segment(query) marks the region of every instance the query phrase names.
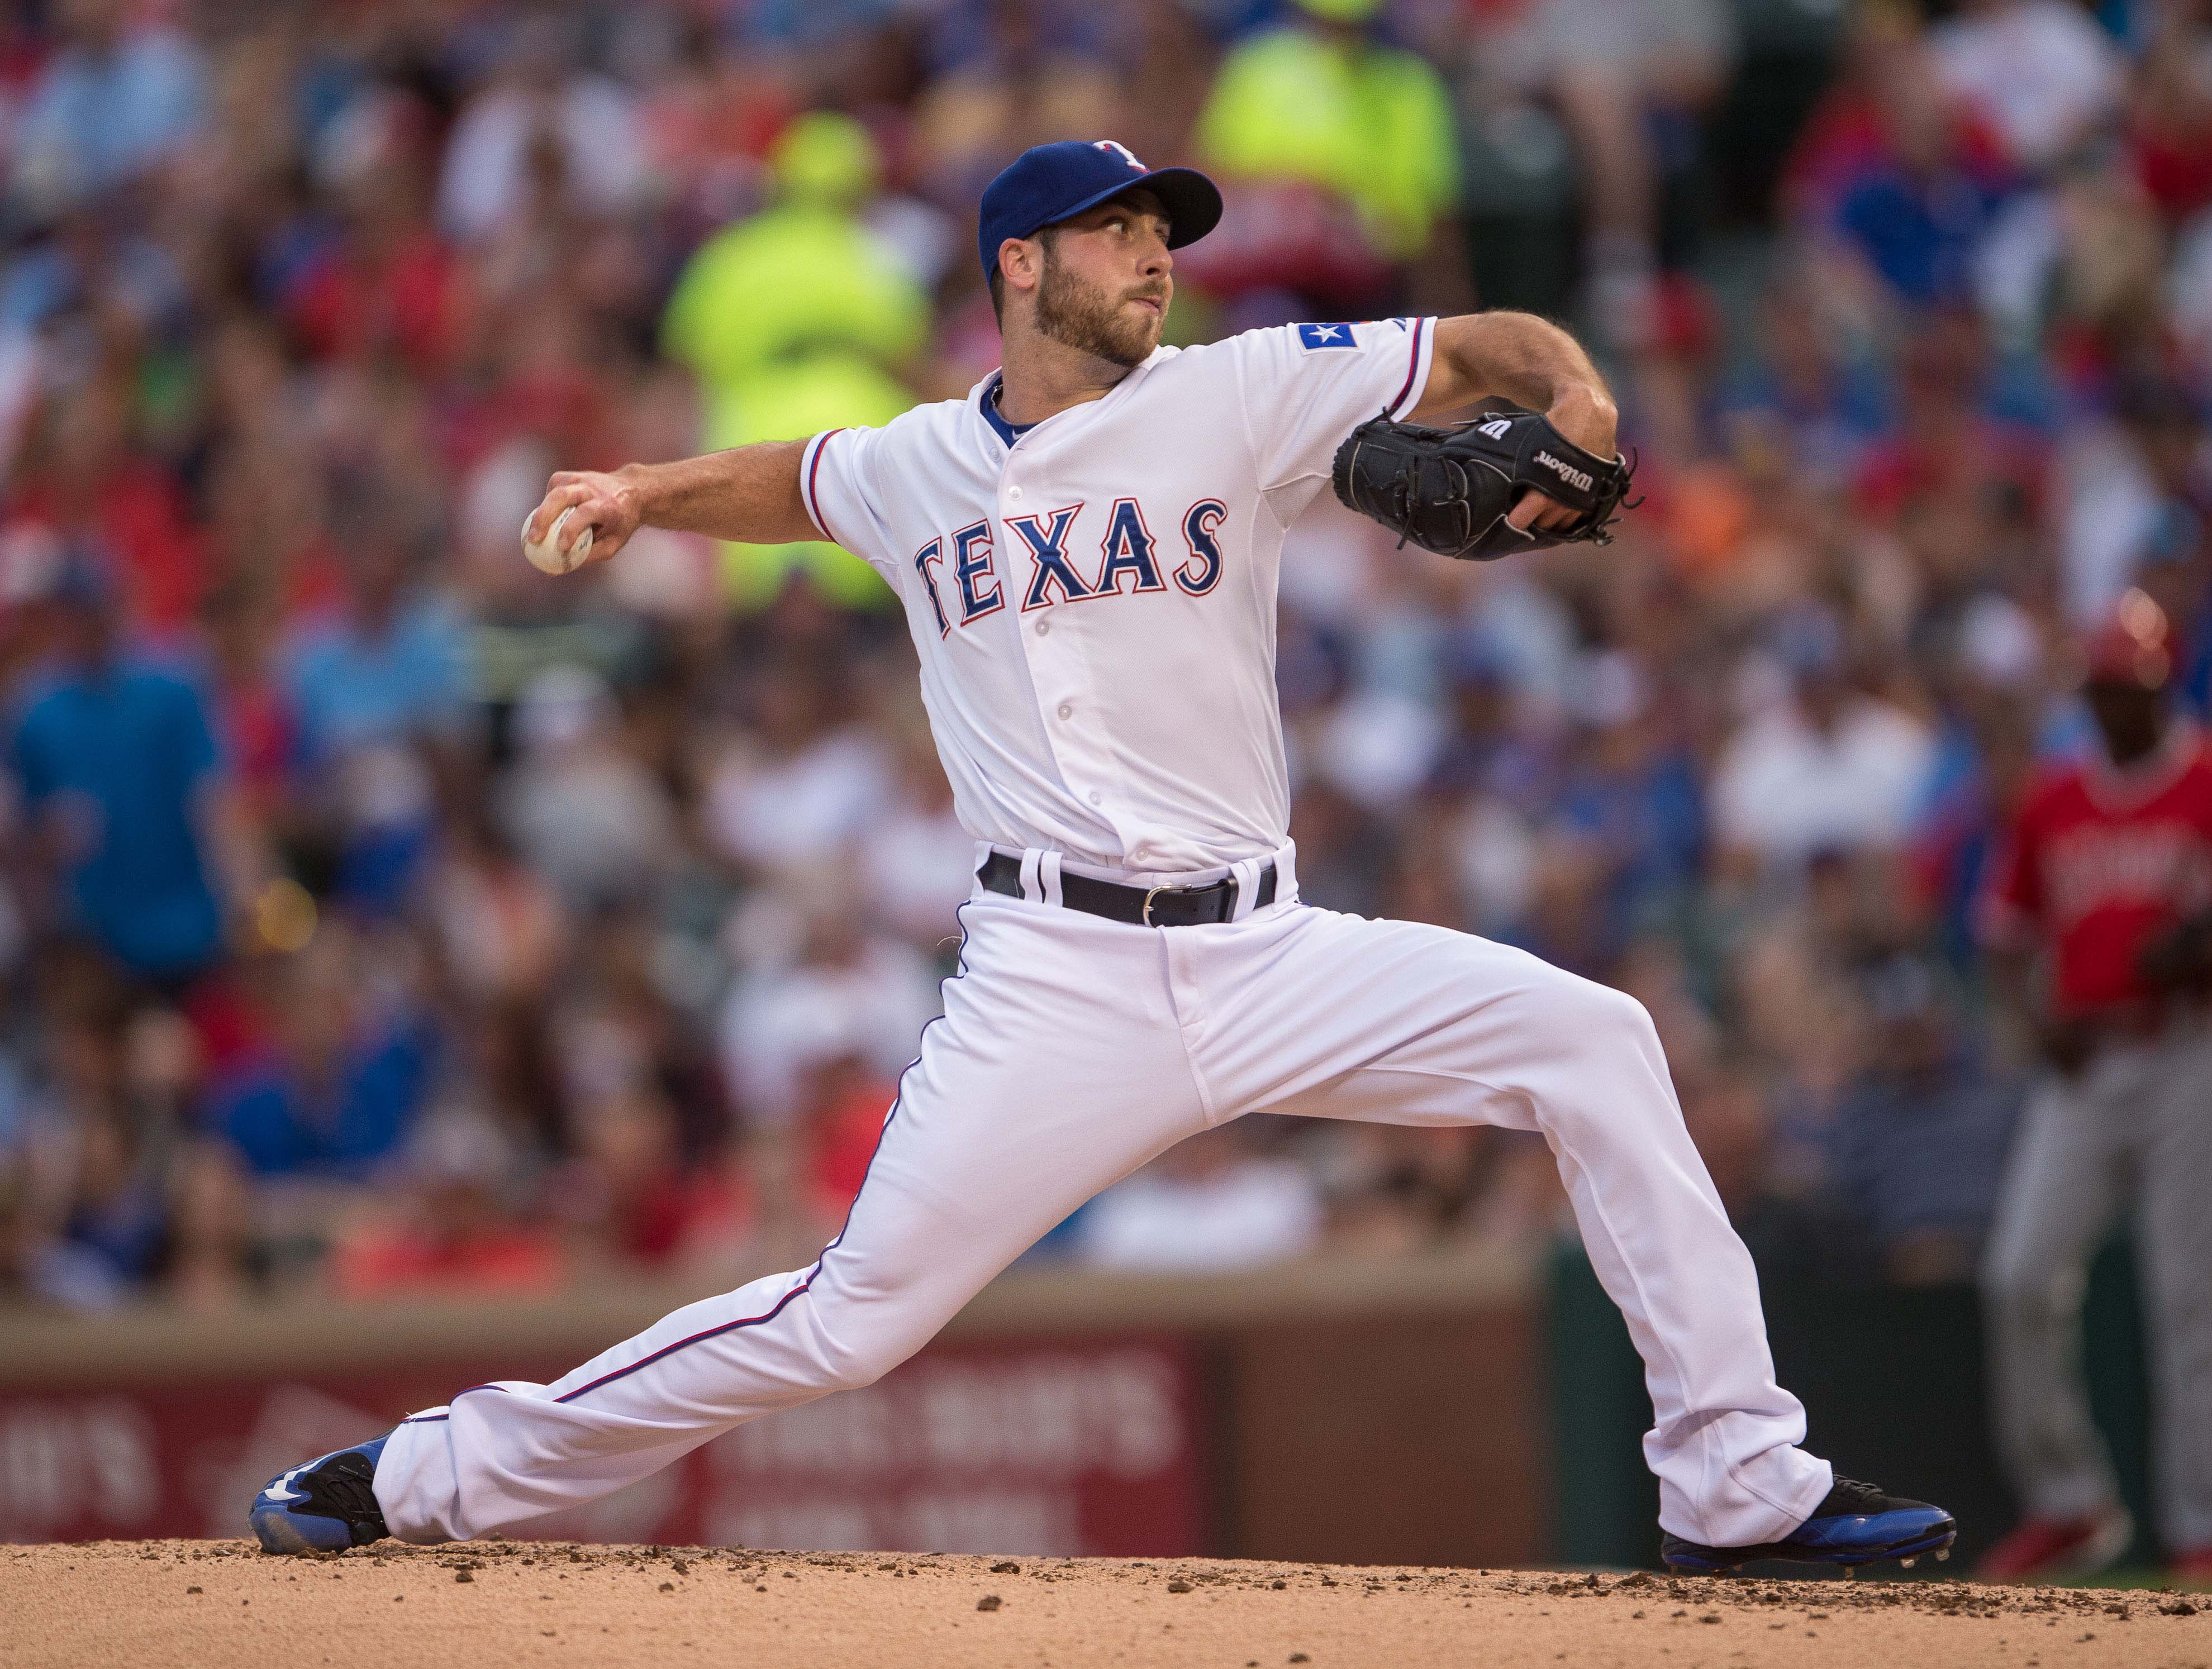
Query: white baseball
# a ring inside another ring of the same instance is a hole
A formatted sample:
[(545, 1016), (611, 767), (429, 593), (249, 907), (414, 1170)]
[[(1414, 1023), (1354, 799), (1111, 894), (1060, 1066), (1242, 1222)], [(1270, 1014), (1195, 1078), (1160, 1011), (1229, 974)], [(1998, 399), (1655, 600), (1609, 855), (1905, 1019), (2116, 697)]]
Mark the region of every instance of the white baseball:
[(526, 518), (521, 535), (523, 551), (529, 561), (541, 571), (555, 576), (565, 575), (581, 564), (588, 555), (592, 544), (593, 528), (586, 525), (572, 547), (564, 555), (558, 543), (562, 528), (574, 511), (574, 506), (564, 508), (549, 529), (545, 539), (535, 542), (529, 537), (529, 521)]

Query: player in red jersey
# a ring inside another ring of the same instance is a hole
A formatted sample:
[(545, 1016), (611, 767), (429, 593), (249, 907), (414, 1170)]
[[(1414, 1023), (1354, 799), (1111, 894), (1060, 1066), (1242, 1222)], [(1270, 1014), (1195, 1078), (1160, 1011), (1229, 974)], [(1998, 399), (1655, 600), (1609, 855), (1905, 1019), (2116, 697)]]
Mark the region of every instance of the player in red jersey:
[(2205, 930), (2212, 900), (2212, 756), (2197, 728), (2172, 713), (2172, 646), (2164, 615), (2148, 597), (2132, 590), (2093, 644), (2082, 692), (2104, 745), (2086, 760), (2051, 772), (2029, 792), (2017, 812), (1982, 912), (1984, 934), (2033, 1014), (2051, 1068), (2024, 1112), (1984, 1271), (1998, 1442), (2028, 1517), (1984, 1557), (1983, 1575), (2018, 1580), (2094, 1569), (2118, 1557), (2133, 1537), (2108, 1458), (2092, 1421), (2079, 1363), (2079, 1311), (2089, 1260), (2124, 1208), (2134, 1205), (2155, 1361), (2160, 1528), (2183, 1575), (2198, 1575), (2212, 1560), (2212, 1024), (2207, 1021)]

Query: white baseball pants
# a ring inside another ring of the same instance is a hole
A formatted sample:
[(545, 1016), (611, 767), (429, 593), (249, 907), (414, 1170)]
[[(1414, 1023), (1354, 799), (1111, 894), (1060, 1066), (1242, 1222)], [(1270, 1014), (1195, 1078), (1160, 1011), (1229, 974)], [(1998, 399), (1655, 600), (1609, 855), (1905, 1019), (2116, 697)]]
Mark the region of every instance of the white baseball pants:
[(1597, 1274), (1627, 1319), (1656, 1409), (1644, 1453), (1660, 1481), (1662, 1527), (1710, 1545), (1778, 1539), (1809, 1515), (1832, 1486), (1829, 1465), (1804, 1452), (1802, 1405), (1776, 1385), (1753, 1266), (1686, 1132), (1656, 1031), (1638, 1002), (1516, 950), (1438, 927), (1349, 916), (1297, 904), (1285, 850), (1279, 901), (1230, 923), (1157, 929), (1115, 923), (1048, 903), (1051, 877), (1021, 900), (978, 891), (962, 909), (962, 965), (905, 1076), (848, 1223), (816, 1264), (689, 1305), (549, 1385), (511, 1381), (474, 1388), (397, 1428), (377, 1467), (374, 1490), (392, 1533), (419, 1542), (471, 1538), (617, 1490), (744, 1421), (874, 1381), (915, 1353), (1002, 1269), (1079, 1205), (1187, 1136), (1255, 1110), (1418, 1125), (1480, 1122), (1541, 1132), (1553, 1151)]

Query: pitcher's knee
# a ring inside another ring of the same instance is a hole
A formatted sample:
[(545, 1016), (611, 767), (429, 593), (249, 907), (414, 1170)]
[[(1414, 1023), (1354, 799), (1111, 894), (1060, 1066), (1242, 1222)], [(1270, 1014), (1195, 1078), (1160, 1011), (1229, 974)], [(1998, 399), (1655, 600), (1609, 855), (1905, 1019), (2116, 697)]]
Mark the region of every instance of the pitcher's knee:
[(1671, 1088), (1664, 1052), (1651, 1017), (1642, 1003), (1629, 994), (1559, 970), (1547, 970), (1552, 977), (1529, 988), (1527, 1008), (1514, 1017), (1515, 1047), (1525, 1061), (1526, 1076), (1515, 1086), (1525, 1089), (1539, 1126), (1571, 1136), (1585, 1128), (1608, 1141), (1635, 1133), (1665, 1132), (1668, 1139), (1681, 1129), (1682, 1117)]
[(835, 1391), (860, 1389), (873, 1384), (913, 1353), (889, 1338), (860, 1338), (849, 1344), (823, 1337), (818, 1356), (826, 1371), (825, 1389)]
[(813, 1356), (822, 1376), (822, 1389), (831, 1391), (860, 1389), (872, 1385), (910, 1357), (935, 1331), (919, 1331), (909, 1316), (900, 1315), (881, 1303), (845, 1304), (823, 1307), (830, 1313), (817, 1315), (814, 1323)]

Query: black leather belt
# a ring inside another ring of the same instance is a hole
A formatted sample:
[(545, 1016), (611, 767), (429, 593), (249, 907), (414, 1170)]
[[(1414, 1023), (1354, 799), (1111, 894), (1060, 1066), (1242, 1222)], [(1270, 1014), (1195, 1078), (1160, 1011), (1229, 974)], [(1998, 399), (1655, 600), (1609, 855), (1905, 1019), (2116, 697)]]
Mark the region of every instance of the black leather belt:
[[(1126, 885), (1063, 872), (1060, 878), (1060, 897), (1063, 906), (1125, 924), (1158, 927), (1224, 923), (1232, 919), (1238, 901), (1239, 884), (1233, 876), (1203, 886), (1146, 888)], [(994, 851), (976, 872), (986, 889), (1011, 897), (1022, 897), (1021, 860)], [(1264, 861), (1255, 885), (1253, 909), (1263, 908), (1275, 901), (1278, 876), (1273, 859)]]

